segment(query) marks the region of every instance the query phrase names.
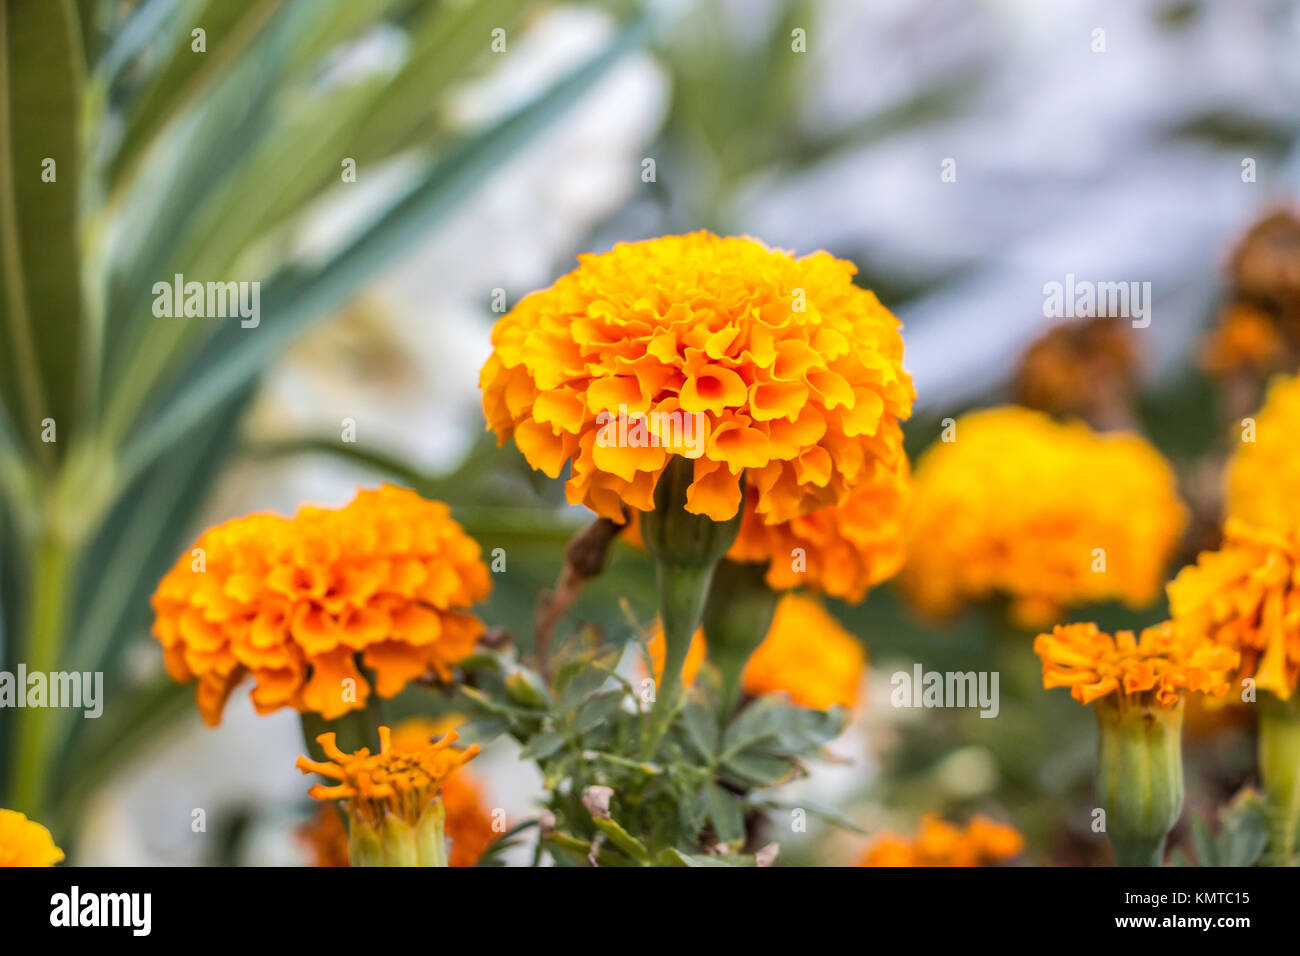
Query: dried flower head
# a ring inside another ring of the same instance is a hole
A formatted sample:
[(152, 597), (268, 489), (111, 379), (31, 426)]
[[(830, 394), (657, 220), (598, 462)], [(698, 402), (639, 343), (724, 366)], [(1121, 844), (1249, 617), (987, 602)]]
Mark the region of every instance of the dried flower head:
[(332, 718), (365, 706), (371, 687), (357, 665), (356, 655), (375, 676), (375, 690), (384, 698), (397, 694), (413, 679), (432, 672), (448, 680), (452, 665), (472, 651), (483, 624), (466, 610), (489, 593), (491, 580), (476, 543), (451, 519), (446, 505), (422, 499), (413, 492), (387, 485), (375, 491), (362, 491), (343, 509), (302, 508), (293, 519), (260, 513), (231, 521), (206, 531), (163, 579), (153, 597), (156, 635), (163, 646), (168, 671), (176, 681), (198, 680), (198, 707), (207, 724), (218, 724), (228, 696), (248, 673), (255, 679), (252, 700), (261, 714), (286, 706)]
[(1069, 687), (1074, 698), (1085, 705), (1112, 693), (1169, 708), (1178, 703), (1183, 689), (1221, 697), (1228, 690), (1228, 675), (1240, 659), (1235, 650), (1181, 634), (1170, 621), (1143, 630), (1139, 638), (1130, 631), (1119, 631), (1112, 637), (1090, 622), (1059, 626), (1035, 639), (1033, 647), (1043, 663), (1043, 687)]
[(1057, 324), (1032, 342), (1021, 358), (1014, 375), (1013, 392), (1016, 403), (1059, 416), (1081, 417), (1097, 426), (1126, 418), (1137, 385), (1138, 359), (1131, 327), (1116, 318), (1102, 316)]
[(0, 809), (0, 867), (41, 867), (52, 866), (64, 859), (64, 852), (56, 846), (49, 830), (41, 824), (27, 818), (25, 814), (14, 810)]
[(937, 814), (929, 813), (923, 815), (917, 836), (909, 838), (892, 833), (880, 834), (862, 857), (857, 865), (868, 867), (965, 867), (995, 864), (1015, 857), (1023, 850), (1024, 841), (1019, 832), (1012, 827), (983, 816), (973, 817), (964, 830), (943, 820)]
[[(747, 662), (742, 679), (743, 691), (752, 696), (784, 692), (797, 704), (821, 711), (835, 705), (851, 707), (857, 702), (866, 656), (862, 644), (839, 624), (818, 601), (798, 594), (786, 594), (778, 603), (770, 631)], [(686, 684), (692, 683), (706, 655), (707, 647), (703, 631), (695, 635), (683, 669), (683, 679)], [(665, 656), (662, 631), (653, 636), (648, 647), (656, 678), (660, 674)]]
[(952, 439), (934, 443), (917, 463), (908, 559), (898, 580), (907, 596), (924, 612), (939, 615), (955, 612), (965, 601), (1007, 596), (1013, 618), (1026, 627), (1043, 627), (1057, 619), (1064, 607), (1117, 598), (1136, 608), (1152, 603), (1159, 595), (1167, 564), (1176, 549), (1186, 521), (1186, 510), (1177, 496), (1175, 474), (1157, 450), (1142, 438), (1130, 433), (1095, 433), (1081, 423), (1058, 423), (1041, 413), (1007, 405), (964, 415), (949, 428)]
[[(577, 269), (523, 300), (494, 326), (492, 354), (479, 376), (487, 421), (502, 443), (512, 437), (531, 465), (555, 478), (572, 462), (567, 498), (621, 523), (623, 505), (650, 511), (654, 486), (673, 453), (695, 460), (686, 510), (721, 521), (734, 517), (741, 503), (741, 473), (748, 473), (757, 512), (765, 522), (777, 522), (842, 502), (878, 460), (892, 467), (902, 454), (900, 421), (911, 413), (912, 382), (902, 366), (903, 345), (897, 320), (871, 293), (852, 284), (853, 265), (820, 252), (800, 259), (745, 238), (723, 238), (700, 232), (618, 245), (606, 254), (580, 256)], [(634, 441), (613, 433), (619, 414), (650, 417)], [(705, 425), (687, 441), (686, 419)]]
[(1289, 348), (1272, 315), (1251, 305), (1236, 303), (1220, 313), (1217, 324), (1207, 337), (1202, 350), (1202, 365), (1209, 372), (1217, 376), (1237, 372), (1249, 372), (1262, 375), (1279, 369), (1286, 361)]
[(1215, 642), (1240, 654), (1240, 677), (1254, 677), (1258, 687), (1285, 699), (1294, 692), (1300, 672), (1300, 526), (1284, 531), (1260, 528), (1231, 517), (1225, 524), (1224, 540), (1219, 550), (1200, 553), (1196, 565), (1184, 567), (1168, 586), (1171, 615), (1181, 632)]

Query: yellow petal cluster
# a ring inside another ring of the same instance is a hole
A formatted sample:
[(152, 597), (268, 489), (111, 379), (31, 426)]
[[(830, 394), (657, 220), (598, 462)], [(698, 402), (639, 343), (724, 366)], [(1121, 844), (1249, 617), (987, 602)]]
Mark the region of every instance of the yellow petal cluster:
[(1300, 526), (1300, 376), (1280, 376), (1271, 383), (1263, 408), (1248, 422), (1240, 424), (1235, 450), (1228, 465), (1226, 476), (1227, 495), (1226, 508), (1228, 515), (1262, 527), (1285, 532)]
[[(798, 259), (748, 238), (724, 238), (702, 232), (618, 245), (606, 254), (580, 256), (578, 268), (520, 302), (492, 330), (493, 351), (479, 377), (487, 422), (502, 443), (512, 437), (531, 466), (555, 478), (571, 462), (567, 497), (606, 517), (622, 522), (622, 505), (650, 511), (654, 486), (672, 453), (695, 460), (686, 510), (721, 521), (733, 517), (741, 504), (741, 474), (748, 473), (756, 511), (768, 524), (841, 503), (879, 460), (892, 467), (902, 455), (900, 422), (910, 414), (914, 392), (902, 364), (903, 346), (897, 319), (870, 292), (853, 285), (854, 265), (820, 252)], [(705, 424), (696, 443), (652, 426), (653, 440), (617, 440), (608, 423), (622, 412), (661, 423), (698, 415)]]
[(64, 859), (64, 852), (56, 846), (49, 830), (44, 826), (30, 819), (23, 813), (7, 809), (0, 809), (0, 867), (43, 867), (52, 866)]
[(1069, 606), (1116, 599), (1138, 608), (1159, 597), (1167, 564), (1176, 549), (1186, 522), (1186, 511), (1177, 494), (1175, 474), (1156, 448), (1132, 433), (1096, 433), (1080, 422), (1059, 423), (1041, 413), (1010, 405), (965, 414), (945, 431), (954, 439), (938, 441), (918, 459), (907, 562), (898, 579), (905, 593), (922, 612), (939, 615), (953, 613), (967, 601), (1007, 596), (1013, 618), (1025, 627), (1044, 627)]
[(1184, 633), (1213, 641), (1241, 654), (1240, 676), (1254, 678), (1258, 687), (1285, 699), (1294, 692), (1300, 672), (1300, 529), (1277, 531), (1254, 526), (1229, 517), (1220, 550), (1200, 553), (1196, 564), (1182, 569), (1168, 587), (1171, 616)]
[[(839, 624), (818, 601), (798, 594), (786, 594), (778, 603), (769, 633), (750, 657), (742, 676), (742, 686), (745, 693), (754, 696), (782, 692), (787, 693), (795, 704), (823, 711), (835, 705), (851, 707), (857, 702), (866, 656), (862, 644)], [(706, 655), (707, 646), (702, 629), (695, 634), (683, 670), (683, 680), (688, 685), (693, 682)], [(661, 630), (650, 640), (648, 648), (656, 679), (661, 675), (664, 657), (664, 637)]]
[(253, 675), (252, 701), (262, 714), (287, 706), (331, 719), (364, 706), (372, 687), (357, 665), (357, 657), (375, 675), (375, 691), (386, 698), (396, 695), (412, 680), (430, 672), (449, 679), (452, 665), (472, 651), (483, 624), (466, 610), (489, 594), (491, 581), (478, 546), (451, 517), (445, 504), (424, 500), (411, 491), (388, 485), (363, 491), (343, 509), (303, 508), (292, 518), (257, 513), (207, 530), (163, 579), (153, 597), (155, 634), (162, 644), (169, 673), (176, 681), (198, 680), (198, 707), (207, 724), (218, 724), (228, 696), (246, 675)]
[(1181, 633), (1169, 622), (1144, 629), (1139, 638), (1131, 631), (1119, 631), (1113, 636), (1099, 630), (1092, 622), (1056, 626), (1052, 632), (1038, 635), (1032, 647), (1043, 663), (1044, 688), (1069, 687), (1074, 698), (1085, 705), (1109, 694), (1148, 698), (1166, 708), (1176, 705), (1184, 689), (1219, 697), (1228, 691), (1228, 675), (1237, 665), (1240, 657), (1235, 650)]
[(964, 829), (943, 820), (935, 813), (923, 815), (918, 833), (911, 838), (892, 833), (881, 834), (865, 852), (857, 865), (867, 867), (968, 867), (994, 864), (1017, 856), (1023, 849), (1024, 839), (1016, 829), (983, 816), (973, 817)]

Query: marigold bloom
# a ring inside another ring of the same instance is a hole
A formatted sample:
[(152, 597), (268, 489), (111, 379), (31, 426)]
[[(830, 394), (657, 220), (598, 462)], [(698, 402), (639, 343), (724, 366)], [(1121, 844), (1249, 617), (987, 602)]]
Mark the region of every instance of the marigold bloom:
[(364, 747), (351, 754), (339, 750), (334, 733), (323, 733), (316, 738), (329, 760), (322, 763), (301, 755), (295, 764), (304, 774), (315, 773), (339, 782), (333, 785), (316, 784), (309, 789), (309, 796), (322, 800), (337, 799), (347, 801), (349, 812), (376, 826), (389, 817), (396, 817), (414, 826), (419, 822), (425, 811), (437, 798), (447, 778), (458, 768), (479, 752), (478, 744), (462, 750), (451, 746), (458, 738), (456, 731), (449, 731), (440, 739), (418, 748), (398, 749), (393, 746), (390, 727), (379, 727), (381, 750), (376, 755)]
[(1257, 686), (1286, 700), (1295, 689), (1300, 671), (1300, 526), (1284, 532), (1261, 528), (1231, 517), (1225, 524), (1224, 540), (1220, 550), (1200, 553), (1196, 565), (1184, 567), (1168, 586), (1171, 614), (1180, 631), (1214, 641), (1241, 654), (1240, 676), (1255, 678)]
[(28, 819), (26, 815), (14, 810), (0, 809), (0, 867), (41, 867), (52, 866), (65, 858), (64, 852), (56, 846), (49, 830), (38, 822)]
[[(796, 594), (787, 594), (779, 601), (769, 633), (750, 658), (743, 673), (742, 688), (751, 696), (780, 692), (788, 693), (795, 704), (823, 711), (836, 704), (851, 708), (857, 700), (866, 657), (861, 643), (844, 629), (816, 600)], [(684, 684), (692, 683), (705, 657), (707, 646), (702, 629), (695, 635), (683, 669)], [(663, 635), (660, 631), (649, 641), (649, 651), (656, 678), (661, 671), (664, 653)]]
[(1300, 448), (1295, 441), (1300, 429), (1300, 376), (1280, 376), (1270, 386), (1263, 406), (1254, 417), (1253, 434), (1243, 433), (1237, 447), (1229, 462), (1226, 473), (1227, 515), (1252, 524), (1284, 532), (1300, 526)]
[[(495, 829), (479, 782), (468, 768), (463, 767), (443, 780), (442, 797), (446, 809), (445, 832), (451, 844), (449, 867), (473, 867), (500, 835)], [(393, 729), (392, 746), (395, 751), (418, 750), (429, 744), (432, 738), (446, 733), (464, 721), (460, 714), (438, 720), (422, 717), (409, 718)]]
[(982, 816), (973, 817), (964, 830), (939, 818), (937, 814), (930, 813), (923, 815), (918, 834), (911, 839), (892, 833), (881, 833), (861, 858), (857, 865), (867, 867), (967, 867), (994, 864), (1017, 856), (1023, 849), (1024, 841), (1019, 832), (1012, 827)]
[[(554, 478), (572, 461), (567, 499), (622, 522), (622, 505), (650, 511), (657, 479), (673, 453), (695, 460), (686, 509), (722, 522), (736, 514), (741, 502), (740, 475), (748, 471), (757, 513), (771, 523), (842, 502), (878, 460), (892, 467), (902, 454), (900, 420), (909, 417), (914, 393), (902, 363), (903, 345), (897, 320), (871, 293), (852, 284), (853, 265), (822, 252), (798, 259), (746, 238), (723, 238), (700, 232), (616, 246), (607, 254), (579, 256), (579, 268), (519, 302), (493, 329), (494, 350), (479, 376), (487, 422), (502, 443), (512, 437), (530, 464)], [(663, 423), (699, 413), (707, 426), (698, 445), (651, 425), (654, 441), (609, 441), (619, 411)]]
[(218, 724), (230, 692), (249, 673), (256, 679), (251, 699), (262, 714), (287, 706), (331, 719), (364, 706), (372, 688), (357, 666), (356, 655), (375, 675), (378, 694), (393, 697), (410, 681), (430, 672), (449, 680), (452, 665), (472, 651), (483, 625), (465, 610), (489, 594), (490, 577), (477, 544), (451, 519), (446, 505), (422, 499), (411, 491), (389, 485), (361, 492), (343, 509), (302, 508), (293, 519), (260, 513), (228, 522), (205, 532), (163, 579), (152, 599), (156, 615), (154, 633), (162, 643), (169, 674), (179, 682), (198, 678), (198, 707), (207, 724)]
[(1051, 624), (1065, 607), (1119, 598), (1131, 606), (1147, 606), (1159, 596), (1166, 565), (1177, 546), (1186, 521), (1186, 510), (1176, 494), (1174, 473), (1156, 449), (1138, 435), (1114, 432), (1097, 434), (1081, 423), (1060, 424), (1040, 413), (1011, 405), (965, 414), (952, 427), (955, 440), (935, 442), (917, 462), (908, 559), (898, 580), (906, 595), (925, 613), (940, 615), (955, 612), (964, 602), (1004, 595), (1011, 599), (1011, 617), (1027, 628)]
[(1111, 694), (1152, 700), (1167, 708), (1179, 703), (1182, 689), (1221, 697), (1228, 689), (1228, 674), (1239, 662), (1237, 651), (1179, 633), (1171, 622), (1144, 629), (1137, 639), (1132, 631), (1119, 631), (1113, 636), (1099, 630), (1093, 622), (1056, 626), (1051, 633), (1038, 635), (1032, 647), (1043, 663), (1043, 687), (1070, 687), (1073, 697), (1084, 705)]

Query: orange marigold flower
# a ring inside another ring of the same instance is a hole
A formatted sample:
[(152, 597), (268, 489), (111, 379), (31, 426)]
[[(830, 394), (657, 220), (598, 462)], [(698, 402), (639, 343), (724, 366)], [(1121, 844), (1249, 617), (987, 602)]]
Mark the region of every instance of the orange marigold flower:
[(378, 827), (392, 816), (413, 827), (419, 824), (426, 811), (437, 799), (446, 781), (456, 770), (479, 752), (478, 744), (462, 750), (451, 746), (458, 738), (456, 731), (449, 731), (440, 739), (416, 748), (399, 750), (393, 747), (390, 728), (383, 726), (378, 729), (382, 748), (376, 755), (364, 747), (351, 754), (339, 750), (334, 733), (323, 733), (316, 738), (329, 760), (322, 763), (301, 755), (295, 764), (304, 774), (315, 773), (339, 782), (333, 785), (316, 784), (307, 791), (314, 799), (346, 801), (347, 811), (371, 827)]
[(205, 722), (216, 726), (230, 693), (248, 673), (256, 680), (251, 696), (260, 714), (286, 706), (332, 718), (365, 706), (371, 687), (357, 665), (357, 654), (375, 676), (377, 693), (392, 698), (414, 679), (430, 672), (449, 680), (452, 664), (471, 653), (483, 624), (465, 610), (488, 595), (491, 582), (478, 545), (451, 519), (447, 505), (422, 499), (411, 491), (387, 485), (362, 492), (343, 509), (302, 508), (293, 519), (262, 513), (234, 520), (206, 531), (161, 582), (153, 597), (155, 634), (163, 645), (168, 672), (176, 681), (198, 680), (198, 705)]
[(1043, 663), (1043, 687), (1070, 687), (1072, 696), (1084, 705), (1111, 694), (1151, 699), (1168, 709), (1178, 703), (1183, 689), (1221, 697), (1228, 689), (1228, 673), (1238, 665), (1239, 656), (1235, 650), (1181, 634), (1170, 622), (1144, 629), (1138, 639), (1132, 631), (1119, 631), (1113, 636), (1099, 630), (1093, 622), (1056, 626), (1050, 634), (1039, 634), (1032, 647)]
[(1186, 510), (1177, 495), (1175, 474), (1157, 450), (1138, 435), (1120, 432), (1096, 433), (1080, 422), (1060, 424), (1039, 412), (1007, 405), (963, 415), (917, 462), (908, 558), (898, 580), (906, 595), (925, 613), (940, 615), (955, 612), (966, 601), (1008, 596), (1013, 619), (1027, 628), (1052, 624), (1064, 607), (1119, 598), (1134, 608), (1150, 604), (1159, 596), (1167, 564), (1177, 546), (1186, 522)]
[(41, 824), (27, 818), (25, 814), (14, 810), (0, 809), (0, 867), (41, 867), (52, 866), (65, 858), (64, 852), (56, 846), (49, 830)]
[(967, 867), (994, 864), (1017, 856), (1023, 849), (1024, 841), (1019, 832), (1012, 827), (982, 816), (973, 817), (964, 830), (939, 818), (937, 814), (929, 813), (923, 816), (918, 834), (912, 840), (893, 833), (882, 833), (862, 856), (858, 865), (866, 867)]
[(1240, 653), (1240, 677), (1254, 677), (1258, 686), (1285, 700), (1294, 692), (1300, 672), (1300, 527), (1283, 532), (1254, 526), (1230, 517), (1225, 525), (1224, 540), (1219, 550), (1200, 553), (1196, 565), (1184, 567), (1168, 586), (1171, 614), (1179, 629), (1191, 636), (1205, 638)]
[(339, 810), (335, 806), (324, 804), (319, 806), (311, 818), (299, 827), (296, 832), (298, 839), (311, 854), (312, 867), (349, 867), (348, 833)]
[[(493, 825), (493, 819), (478, 781), (468, 768), (462, 768), (443, 781), (442, 794), (446, 812), (445, 832), (451, 843), (449, 866), (456, 867), (474, 866), (500, 835)], [(463, 723), (464, 718), (459, 714), (435, 720), (427, 717), (414, 717), (401, 722), (392, 732), (392, 746), (395, 751), (417, 750), (429, 744), (432, 738), (441, 736)]]
[[(822, 711), (834, 705), (852, 707), (857, 701), (866, 655), (860, 642), (845, 630), (816, 600), (796, 594), (786, 594), (778, 603), (769, 633), (750, 658), (742, 677), (742, 689), (751, 696), (780, 692), (788, 693), (794, 703)], [(696, 633), (683, 668), (683, 682), (688, 685), (693, 682), (706, 655), (707, 646), (702, 629)], [(661, 674), (664, 657), (664, 639), (661, 630), (649, 642), (649, 651), (656, 678)]]
[[(734, 517), (741, 503), (740, 476), (747, 471), (758, 514), (769, 523), (841, 503), (878, 460), (892, 467), (902, 454), (900, 421), (910, 415), (914, 391), (902, 364), (903, 346), (897, 319), (870, 292), (853, 285), (854, 265), (821, 252), (799, 259), (746, 238), (723, 238), (702, 232), (618, 245), (606, 254), (580, 256), (577, 269), (521, 301), (493, 330), (494, 350), (480, 374), (485, 416), (502, 443), (512, 437), (530, 464), (554, 478), (572, 461), (567, 498), (621, 523), (623, 505), (650, 511), (655, 484), (673, 453), (695, 460), (686, 510), (721, 521)], [(636, 441), (613, 437), (619, 415), (646, 416)], [(701, 435), (662, 425), (698, 415), (705, 424)]]
[(1240, 438), (1226, 470), (1226, 508), (1228, 516), (1262, 527), (1284, 532), (1300, 526), (1300, 450), (1295, 437), (1300, 430), (1300, 376), (1279, 376), (1270, 385), (1263, 407), (1254, 417), (1253, 428), (1234, 437)]

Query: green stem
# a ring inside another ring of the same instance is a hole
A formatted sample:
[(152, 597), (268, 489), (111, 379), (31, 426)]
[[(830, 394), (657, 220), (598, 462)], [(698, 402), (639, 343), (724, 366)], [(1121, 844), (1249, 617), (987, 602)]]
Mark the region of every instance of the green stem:
[[(49, 674), (59, 668), (66, 631), (68, 603), (75, 566), (75, 552), (61, 536), (43, 530), (34, 541), (31, 569), (30, 603), (27, 616), (23, 661), (29, 673)], [(14, 757), (12, 801), (15, 808), (37, 819), (44, 813), (51, 757), (56, 742), (54, 712), (49, 706), (20, 709), (17, 722), (17, 744)], [(18, 694), (25, 694), (27, 688), (18, 688)]]
[(699, 626), (714, 567), (682, 567), (659, 562), (657, 570), (660, 612), (665, 641), (665, 661), (647, 731), (642, 744), (642, 759), (650, 760), (680, 705), (682, 694), (682, 669), (695, 633)]
[(704, 611), (703, 624), (709, 656), (719, 671), (721, 678), (721, 721), (724, 726), (739, 703), (745, 667), (754, 652), (767, 636), (773, 622), (778, 596), (765, 582), (766, 564), (740, 563), (723, 559), (716, 569)]
[(1300, 696), (1294, 695), (1286, 702), (1265, 691), (1261, 699), (1258, 745), (1259, 763), (1263, 787), (1269, 799), (1270, 838), (1268, 860), (1273, 866), (1290, 866), (1295, 858), (1297, 835), (1300, 830)]

